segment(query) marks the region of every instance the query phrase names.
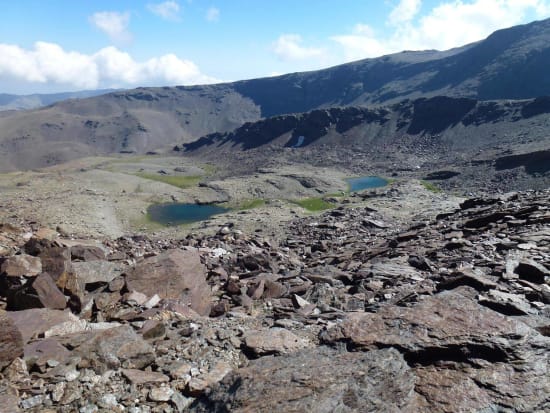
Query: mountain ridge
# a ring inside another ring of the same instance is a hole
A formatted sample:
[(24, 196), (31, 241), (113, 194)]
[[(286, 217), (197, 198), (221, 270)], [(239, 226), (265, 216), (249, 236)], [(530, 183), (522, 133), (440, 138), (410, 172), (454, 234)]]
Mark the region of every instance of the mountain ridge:
[(231, 131), (244, 123), (289, 113), (300, 113), (322, 108), (392, 104), (408, 99), (429, 98), (441, 95), (482, 100), (509, 99), (527, 99), (550, 94), (550, 77), (546, 68), (550, 66), (550, 19), (497, 31), (484, 40), (447, 51), (403, 52), (378, 58), (366, 59), (322, 70), (214, 85), (143, 88), (117, 92), (92, 98), (57, 103), (40, 110), (0, 114), (0, 167), (2, 171), (40, 167), (58, 163), (84, 156), (122, 152), (144, 153), (177, 144), (191, 142), (211, 133)]

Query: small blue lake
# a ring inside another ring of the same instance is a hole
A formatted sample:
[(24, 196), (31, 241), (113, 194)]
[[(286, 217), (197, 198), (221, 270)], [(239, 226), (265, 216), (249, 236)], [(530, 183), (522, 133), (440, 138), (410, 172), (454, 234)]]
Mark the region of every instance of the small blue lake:
[(364, 177), (350, 178), (346, 179), (347, 184), (348, 182), (350, 192), (354, 192), (361, 191), (367, 189), (382, 187), (387, 185), (388, 181), (382, 178), (375, 176), (362, 176)]
[(184, 224), (206, 220), (215, 215), (229, 211), (229, 209), (214, 205), (208, 204), (201, 205), (197, 204), (175, 203), (167, 203), (165, 204), (158, 204), (150, 206), (147, 211), (151, 220), (166, 225), (177, 225)]

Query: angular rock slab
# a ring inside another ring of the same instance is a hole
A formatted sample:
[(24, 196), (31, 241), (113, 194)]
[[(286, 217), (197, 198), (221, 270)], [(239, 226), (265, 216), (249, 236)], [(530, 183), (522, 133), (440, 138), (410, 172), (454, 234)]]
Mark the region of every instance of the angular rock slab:
[(162, 298), (175, 299), (181, 299), (200, 315), (207, 316), (210, 311), (211, 291), (206, 281), (206, 268), (200, 261), (198, 250), (186, 250), (174, 249), (153, 257), (148, 258), (137, 264), (126, 276), (126, 284), (129, 291), (137, 291), (151, 297), (157, 294)]
[(144, 340), (128, 325), (108, 329), (82, 333), (71, 336), (67, 336), (67, 341), (63, 344), (68, 344), (75, 348), (72, 352), (88, 362), (91, 368), (100, 373), (121, 367), (129, 369), (141, 369), (147, 366), (153, 362), (155, 358), (155, 354), (153, 348)]
[(24, 343), (30, 342), (31, 338), (42, 334), (54, 326), (69, 322), (75, 322), (79, 321), (78, 317), (67, 311), (65, 311), (43, 308), (45, 309), (31, 309), (19, 311), (11, 311), (7, 313), (8, 317), (12, 319), (21, 332)]
[(364, 353), (339, 353), (323, 348), (308, 349), (282, 357), (266, 357), (253, 361), (249, 366), (229, 374), (200, 399), (192, 405), (190, 411), (195, 412), (302, 412), (388, 412), (417, 411), (414, 390), (415, 379), (414, 375), (399, 352), (393, 349), (378, 350)]
[(7, 316), (6, 313), (0, 310), (0, 371), (6, 367), (15, 359), (23, 355), (23, 341), (21, 333), (16, 326), (12, 319)]
[(16, 255), (6, 258), (0, 267), (0, 273), (4, 273), (9, 277), (15, 277), (26, 276), (30, 277), (38, 275), (42, 272), (42, 263), (40, 258), (31, 256), (31, 255), (22, 254), (20, 255)]
[(477, 358), (492, 361), (503, 361), (521, 358), (518, 353), (523, 345), (534, 335), (539, 335), (528, 326), (480, 305), (475, 301), (453, 290), (444, 292), (428, 298), (413, 307), (385, 306), (377, 313), (352, 313), (340, 324), (321, 334), (321, 339), (327, 343), (346, 342), (351, 348), (364, 349), (372, 349), (391, 346), (401, 349), (410, 363), (430, 364), (434, 359), (460, 361)]

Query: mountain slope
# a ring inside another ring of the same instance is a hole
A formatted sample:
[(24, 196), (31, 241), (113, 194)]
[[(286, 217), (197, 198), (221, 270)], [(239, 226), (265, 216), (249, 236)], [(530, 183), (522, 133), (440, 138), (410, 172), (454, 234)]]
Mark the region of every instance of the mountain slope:
[(465, 98), (440, 97), (401, 101), (395, 104), (373, 108), (349, 106), (342, 108), (327, 108), (299, 114), (281, 115), (246, 124), (229, 133), (214, 133), (180, 147), (189, 155), (225, 165), (227, 170), (244, 174), (259, 170), (266, 166), (275, 167), (279, 164), (307, 162), (316, 166), (355, 168), (357, 174), (376, 172), (386, 176), (396, 173), (414, 177), (444, 181), (459, 175), (454, 181), (459, 186), (477, 188), (490, 185), (495, 189), (511, 188), (510, 184), (522, 188), (547, 187), (550, 183), (550, 97), (515, 101), (481, 101)]
[(92, 90), (72, 92), (45, 94), (17, 95), (0, 93), (0, 111), (15, 110), (23, 110), (34, 109), (49, 105), (61, 101), (69, 99), (79, 99), (97, 96), (109, 93), (115, 91), (112, 89), (106, 89), (102, 90)]
[(305, 112), (321, 108), (387, 104), (409, 99), (442, 95), (478, 99), (524, 99), (550, 94), (550, 19), (498, 31), (482, 41), (444, 52), (434, 51), (408, 52), (359, 61), (322, 70), (216, 85), (184, 87), (142, 88), (74, 101), (63, 102), (35, 111), (0, 114), (0, 171), (38, 167), (88, 155), (127, 151), (141, 153), (181, 142), (190, 142), (209, 133), (230, 131), (245, 122), (282, 114)]

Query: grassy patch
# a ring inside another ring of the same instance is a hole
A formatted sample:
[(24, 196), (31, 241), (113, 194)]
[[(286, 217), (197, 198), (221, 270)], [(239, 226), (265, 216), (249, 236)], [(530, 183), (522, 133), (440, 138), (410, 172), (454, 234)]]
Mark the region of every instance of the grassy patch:
[(319, 197), (315, 197), (311, 198), (306, 198), (301, 200), (293, 201), (294, 203), (311, 212), (321, 211), (333, 208), (333, 205)]
[(240, 203), (237, 207), (238, 210), (246, 210), (253, 209), (259, 207), (264, 206), (266, 202), (264, 199), (259, 198), (257, 199), (246, 200)]
[(424, 187), (426, 189), (429, 191), (436, 193), (441, 192), (441, 189), (433, 183), (425, 181), (420, 181), (421, 183)]
[(203, 176), (180, 176), (162, 175), (150, 173), (138, 173), (135, 175), (142, 178), (161, 182), (181, 188), (187, 188), (195, 186), (199, 183)]

